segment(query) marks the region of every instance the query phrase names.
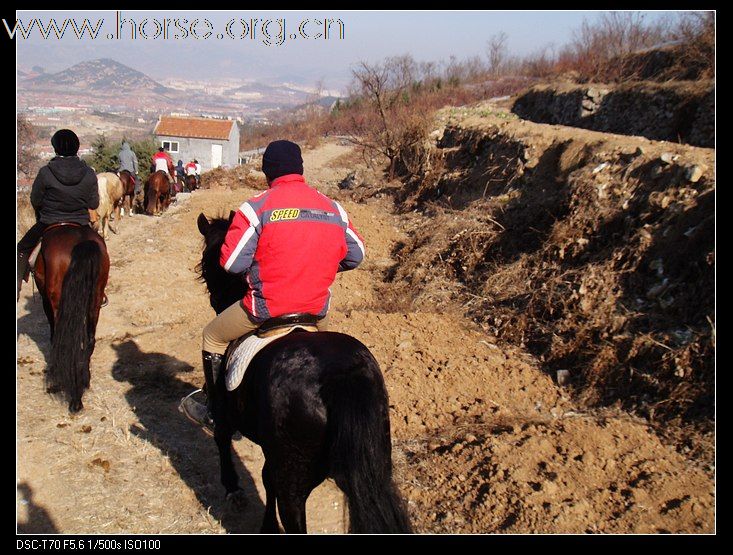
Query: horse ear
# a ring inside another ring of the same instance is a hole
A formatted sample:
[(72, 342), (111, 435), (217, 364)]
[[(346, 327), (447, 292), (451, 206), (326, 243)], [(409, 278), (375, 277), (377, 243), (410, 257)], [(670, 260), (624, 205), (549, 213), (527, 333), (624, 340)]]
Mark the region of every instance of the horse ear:
[(232, 210), (233, 211), (230, 211), (229, 220), (230, 226), (236, 214), (236, 212)]
[(207, 235), (210, 224), (208, 220), (204, 214), (201, 212), (197, 220), (198, 228), (201, 234), (205, 236)]

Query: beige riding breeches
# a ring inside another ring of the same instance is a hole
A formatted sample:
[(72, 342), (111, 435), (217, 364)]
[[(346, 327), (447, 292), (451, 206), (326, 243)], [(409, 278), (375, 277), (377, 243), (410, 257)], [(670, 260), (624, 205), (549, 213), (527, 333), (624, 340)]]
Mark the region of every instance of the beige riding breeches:
[[(212, 353), (224, 354), (230, 342), (258, 328), (259, 324), (251, 321), (247, 313), (243, 307), (242, 302), (238, 301), (223, 311), (206, 326), (203, 331), (203, 343), (202, 350)], [(326, 331), (328, 326), (329, 316), (328, 314), (316, 324), (320, 331)]]

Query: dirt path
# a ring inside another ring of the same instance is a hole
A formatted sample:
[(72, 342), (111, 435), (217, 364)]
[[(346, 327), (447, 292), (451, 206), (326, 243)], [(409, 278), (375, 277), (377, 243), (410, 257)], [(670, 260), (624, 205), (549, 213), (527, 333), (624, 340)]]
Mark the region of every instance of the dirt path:
[[(381, 271), (390, 264), (391, 246), (402, 237), (401, 223), (381, 201), (363, 205), (342, 201), (367, 245), (368, 257), (361, 269), (340, 275), (333, 289), (332, 327), (358, 337), (373, 351), (385, 374), (390, 396), (396, 472), (418, 532), (649, 532), (662, 531), (709, 532), (714, 530), (714, 484), (708, 473), (660, 442), (646, 424), (620, 415), (579, 414), (550, 379), (538, 371), (528, 355), (498, 346), (458, 314), (399, 313), (380, 304)], [(194, 268), (200, 257), (200, 238), (195, 221), (200, 211), (212, 215), (234, 208), (254, 192), (221, 190), (196, 191), (191, 199), (158, 218), (138, 216), (125, 220), (108, 242), (112, 265), (108, 290), (110, 305), (102, 310), (92, 364), (92, 383), (82, 415), (71, 419), (64, 406), (44, 393), (42, 375), (49, 348), (48, 329), (38, 296), (25, 286), (17, 309), (18, 329), (17, 418), (18, 483), (17, 506), (18, 531), (82, 533), (209, 533), (257, 531), (262, 518), (264, 494), (260, 476), (263, 459), (259, 448), (246, 440), (235, 441), (239, 472), (250, 504), (240, 513), (224, 504), (214, 442), (175, 411), (178, 400), (203, 381), (200, 365), (200, 331), (213, 315), (203, 285), (196, 281)], [(343, 498), (329, 481), (316, 490), (307, 504), (310, 532), (340, 532), (344, 530)], [(306, 178), (330, 195), (333, 181), (349, 171), (326, 166), (348, 149), (335, 144), (306, 153)]]

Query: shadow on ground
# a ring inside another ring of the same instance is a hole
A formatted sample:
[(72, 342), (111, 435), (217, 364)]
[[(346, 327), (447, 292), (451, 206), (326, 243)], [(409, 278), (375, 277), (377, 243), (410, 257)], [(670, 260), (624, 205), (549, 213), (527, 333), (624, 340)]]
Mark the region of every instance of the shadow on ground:
[(45, 508), (35, 503), (33, 499), (33, 491), (29, 484), (22, 482), (17, 488), (22, 497), (22, 503), (27, 506), (27, 521), (17, 523), (17, 532), (20, 534), (54, 534), (59, 532), (52, 518)]
[(234, 459), (241, 486), (244, 490), (248, 504), (244, 509), (237, 511), (225, 501), (224, 487), (220, 484), (219, 459), (214, 440), (186, 419), (177, 409), (180, 399), (195, 388), (192, 384), (179, 378), (179, 374), (195, 371), (190, 365), (166, 354), (143, 352), (133, 340), (127, 340), (111, 345), (118, 355), (111, 371), (115, 380), (128, 383), (132, 386), (125, 395), (130, 406), (137, 416), (141, 426), (133, 425), (129, 431), (153, 445), (169, 458), (173, 467), (195, 494), (200, 503), (230, 533), (251, 533), (259, 531), (264, 512), (264, 508), (251, 475), (235, 455)]
[[(19, 337), (22, 334), (28, 336), (36, 345), (44, 357), (44, 361), (47, 363), (51, 353), (50, 330), (49, 325), (44, 311), (40, 294), (36, 290), (33, 295), (25, 299), (27, 313), (17, 320), (17, 333)], [(23, 283), (25, 288), (30, 287), (35, 285)]]

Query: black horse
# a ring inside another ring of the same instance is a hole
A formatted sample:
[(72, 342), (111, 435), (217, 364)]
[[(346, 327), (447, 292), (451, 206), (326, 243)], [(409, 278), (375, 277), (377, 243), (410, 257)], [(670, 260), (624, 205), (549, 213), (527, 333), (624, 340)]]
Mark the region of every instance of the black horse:
[[(405, 506), (392, 479), (391, 445), (388, 400), (383, 378), (377, 362), (367, 348), (355, 338), (341, 333), (295, 331), (270, 343), (254, 357), (241, 384), (235, 391), (227, 392), (222, 371), (216, 382), (213, 412), (216, 442), (219, 450), (222, 481), (228, 496), (237, 494), (239, 486), (232, 459), (231, 440), (236, 430), (262, 447), (265, 459), (262, 475), (266, 493), (266, 507), (261, 532), (279, 532), (276, 509), (286, 532), (306, 533), (305, 502), (313, 489), (330, 476), (346, 495), (349, 509), (349, 531), (355, 533), (409, 533), (411, 529)], [(220, 218), (210, 221), (201, 213), (197, 224), (206, 242), (198, 270), (209, 291), (211, 307), (218, 313), (244, 297), (246, 284), (243, 278), (226, 273), (219, 264), (219, 253), (231, 220)], [(234, 342), (225, 356), (227, 361)]]

